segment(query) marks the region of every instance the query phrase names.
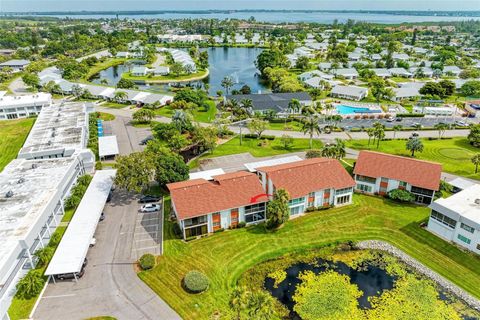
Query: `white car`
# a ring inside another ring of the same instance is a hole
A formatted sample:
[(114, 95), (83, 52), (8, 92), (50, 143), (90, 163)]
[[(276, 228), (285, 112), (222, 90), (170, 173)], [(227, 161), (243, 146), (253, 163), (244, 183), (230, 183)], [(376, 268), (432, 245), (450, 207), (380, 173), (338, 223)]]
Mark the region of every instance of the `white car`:
[(94, 247), (96, 243), (96, 239), (94, 236), (91, 240), (90, 245), (90, 247)]
[(160, 205), (156, 204), (145, 204), (147, 205), (143, 205), (140, 209), (141, 212), (155, 212), (160, 210)]
[(461, 127), (468, 127), (469, 125), (467, 122), (463, 121), (457, 121), (459, 120), (455, 121), (455, 125)]
[(393, 122), (397, 119), (396, 118), (391, 116), (387, 118), (387, 122)]

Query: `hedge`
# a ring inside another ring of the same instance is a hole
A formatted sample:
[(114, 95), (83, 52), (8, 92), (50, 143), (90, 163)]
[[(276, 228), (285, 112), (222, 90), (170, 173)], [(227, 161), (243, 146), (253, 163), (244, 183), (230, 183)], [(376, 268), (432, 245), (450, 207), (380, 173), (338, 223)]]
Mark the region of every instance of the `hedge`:
[(192, 270), (187, 273), (184, 278), (184, 285), (187, 290), (192, 293), (199, 293), (204, 291), (207, 290), (207, 289), (209, 285), (209, 281), (208, 277), (201, 272), (196, 270)]
[[(243, 136), (244, 138), (253, 139), (258, 139), (258, 136), (255, 134), (244, 134)], [(261, 135), (260, 139), (274, 140), (275, 138), (275, 136), (271, 135)]]
[(398, 114), (395, 116), (400, 117), (425, 117), (425, 114), (415, 113), (404, 113), (402, 114)]

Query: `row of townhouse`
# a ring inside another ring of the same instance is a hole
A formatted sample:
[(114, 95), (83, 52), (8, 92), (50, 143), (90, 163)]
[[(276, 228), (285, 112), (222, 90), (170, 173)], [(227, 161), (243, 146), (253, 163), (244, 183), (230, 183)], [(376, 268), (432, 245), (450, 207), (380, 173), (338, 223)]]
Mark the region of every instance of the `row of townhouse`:
[(235, 227), (241, 222), (248, 224), (263, 222), (266, 218), (266, 204), (277, 189), (285, 189), (290, 195), (289, 207), (291, 217), (295, 217), (304, 213), (309, 207), (324, 207), (345, 205), (351, 203), (355, 182), (338, 160), (325, 158), (316, 158), (275, 165), (256, 168), (256, 173), (241, 171), (213, 176), (211, 181), (202, 178), (169, 184), (173, 212), (177, 219), (185, 239), (210, 233), (223, 229)]

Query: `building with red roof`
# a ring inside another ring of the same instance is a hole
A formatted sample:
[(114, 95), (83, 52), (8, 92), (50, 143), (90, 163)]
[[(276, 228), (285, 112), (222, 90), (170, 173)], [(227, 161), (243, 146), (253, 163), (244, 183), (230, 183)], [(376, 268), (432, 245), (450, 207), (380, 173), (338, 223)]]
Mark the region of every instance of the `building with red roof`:
[(430, 204), (433, 200), (435, 191), (439, 190), (442, 168), (441, 164), (399, 156), (369, 151), (360, 151), (354, 170), (354, 176), (356, 183), (356, 191), (372, 194), (386, 195), (390, 191), (396, 189), (403, 189), (409, 191), (415, 195), (415, 201), (419, 203)]
[(267, 194), (272, 194), (278, 189), (284, 189), (290, 194), (290, 215), (294, 216), (305, 212), (308, 207), (319, 207), (350, 204), (352, 200), (353, 189), (355, 182), (338, 160), (329, 158), (314, 158), (295, 162), (265, 167), (257, 168), (257, 171), (260, 176), (263, 188), (265, 189)]
[(218, 230), (237, 226), (239, 222), (252, 223), (265, 220), (266, 196), (262, 196), (265, 192), (257, 176), (253, 173), (244, 171), (213, 176), (213, 180), (195, 179), (166, 185), (170, 191), (172, 207), (183, 232), (184, 238), (192, 237), (214, 232)]

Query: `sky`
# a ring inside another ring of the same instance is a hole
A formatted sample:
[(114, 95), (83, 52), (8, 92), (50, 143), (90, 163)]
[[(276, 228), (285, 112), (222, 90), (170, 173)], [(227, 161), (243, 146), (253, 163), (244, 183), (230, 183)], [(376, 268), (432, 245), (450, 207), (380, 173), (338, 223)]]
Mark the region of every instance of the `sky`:
[(140, 0), (136, 1), (128, 0), (35, 0), (0, 0), (0, 12), (62, 11), (90, 11), (95, 10), (99, 11), (116, 10), (163, 10), (214, 9), (327, 9), (335, 9), (342, 10), (346, 9), (359, 10), (480, 10), (480, 0), (384, 0), (339, 0), (335, 1), (329, 0), (292, 0), (288, 1), (266, 0), (181, 0), (174, 1), (170, 0)]

